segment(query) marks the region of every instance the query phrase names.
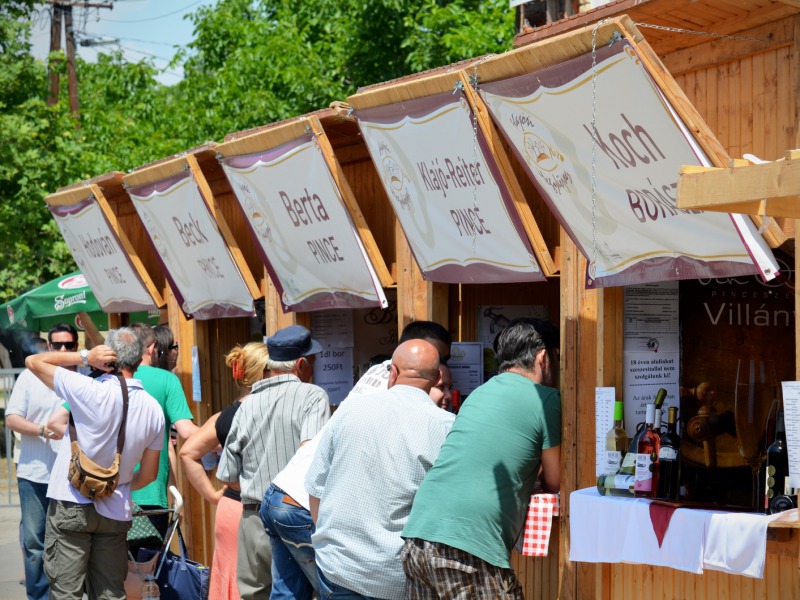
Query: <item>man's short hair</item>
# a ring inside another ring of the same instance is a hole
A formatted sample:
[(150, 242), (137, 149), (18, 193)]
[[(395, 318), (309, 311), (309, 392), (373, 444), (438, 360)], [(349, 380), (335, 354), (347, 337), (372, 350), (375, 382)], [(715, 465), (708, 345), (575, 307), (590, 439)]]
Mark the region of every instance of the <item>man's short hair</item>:
[(134, 372), (141, 363), (144, 348), (141, 338), (132, 327), (122, 327), (109, 331), (107, 338), (106, 343), (115, 353), (117, 358), (116, 363), (119, 370), (125, 369)]
[(152, 328), (144, 322), (136, 322), (129, 325), (129, 328), (133, 330), (140, 339), (143, 347), (143, 352), (147, 347), (156, 342), (156, 336)]
[(508, 325), (498, 337), (496, 347), (499, 371), (503, 372), (515, 367), (530, 371), (533, 367), (537, 353), (544, 348), (549, 353), (559, 348), (560, 339), (558, 330), (553, 324), (546, 320), (531, 318), (518, 318), (510, 321)]
[(273, 373), (291, 373), (294, 371), (296, 364), (296, 360), (284, 361), (277, 361), (270, 359), (267, 362), (267, 370)]
[(399, 339), (398, 345), (413, 339), (436, 340), (445, 344), (449, 347), (452, 343), (452, 337), (446, 328), (438, 323), (431, 321), (413, 321), (405, 326)]
[(73, 338), (73, 342), (77, 343), (78, 339), (78, 333), (75, 327), (68, 323), (63, 322), (53, 326), (48, 332), (48, 342), (52, 342), (52, 338), (53, 334), (61, 332), (66, 332), (71, 334)]

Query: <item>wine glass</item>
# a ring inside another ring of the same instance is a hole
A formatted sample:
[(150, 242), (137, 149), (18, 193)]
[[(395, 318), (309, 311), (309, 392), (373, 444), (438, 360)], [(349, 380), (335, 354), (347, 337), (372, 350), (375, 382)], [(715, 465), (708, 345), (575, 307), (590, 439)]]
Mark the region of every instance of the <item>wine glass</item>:
[(777, 381), (773, 360), (746, 360), (738, 360), (737, 369), (734, 412), (736, 427), (736, 435), (740, 453), (752, 471), (752, 509), (759, 513), (759, 501), (758, 477), (760, 467), (765, 459), (766, 447), (766, 429), (768, 417), (777, 398)]

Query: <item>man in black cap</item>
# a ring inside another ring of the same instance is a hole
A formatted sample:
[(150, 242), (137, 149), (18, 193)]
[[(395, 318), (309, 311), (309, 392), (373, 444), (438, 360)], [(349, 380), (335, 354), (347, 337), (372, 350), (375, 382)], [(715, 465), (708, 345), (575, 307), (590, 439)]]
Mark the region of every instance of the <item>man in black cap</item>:
[(271, 591), (271, 551), (269, 539), (264, 529), (259, 512), (262, 499), (273, 478), (282, 470), (301, 445), (314, 437), (327, 421), (330, 415), (328, 396), (323, 389), (307, 382), (312, 378), (315, 355), (323, 350), (321, 345), (311, 338), (310, 332), (302, 326), (294, 325), (280, 330), (267, 340), (269, 355), (267, 378), (254, 384), (249, 397), (235, 415), (217, 471), (218, 479), (240, 489), (244, 512), (239, 527), (237, 577), (240, 596), (244, 600), (269, 598)]

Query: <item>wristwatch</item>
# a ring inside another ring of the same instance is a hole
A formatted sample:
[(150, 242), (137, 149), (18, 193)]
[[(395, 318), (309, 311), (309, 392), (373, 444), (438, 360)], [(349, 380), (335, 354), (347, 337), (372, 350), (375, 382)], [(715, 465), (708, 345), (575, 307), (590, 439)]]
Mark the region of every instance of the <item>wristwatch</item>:
[(89, 364), (88, 360), (89, 354), (89, 350), (84, 348), (78, 352), (84, 366), (88, 366)]

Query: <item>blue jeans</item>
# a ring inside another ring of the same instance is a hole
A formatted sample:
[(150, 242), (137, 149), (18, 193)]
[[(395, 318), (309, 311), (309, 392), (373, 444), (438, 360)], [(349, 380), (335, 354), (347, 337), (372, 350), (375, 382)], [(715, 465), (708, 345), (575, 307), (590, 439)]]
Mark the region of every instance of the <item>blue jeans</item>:
[(329, 581), (318, 568), (319, 586), (319, 593), (321, 600), (378, 600), (378, 599), (360, 594)]
[(29, 480), (18, 478), (18, 485), (21, 508), (24, 549), (24, 564), (26, 592), (29, 600), (44, 600), (48, 597), (49, 585), (43, 567), (43, 556), (46, 522), (46, 515), (49, 501), (46, 495), (48, 484), (33, 482)]
[(272, 547), (272, 587), (271, 600), (310, 600), (314, 591), (318, 585), (314, 551), (311, 541), (314, 525), (308, 510), (284, 502), (285, 492), (272, 484), (266, 492), (259, 512)]

